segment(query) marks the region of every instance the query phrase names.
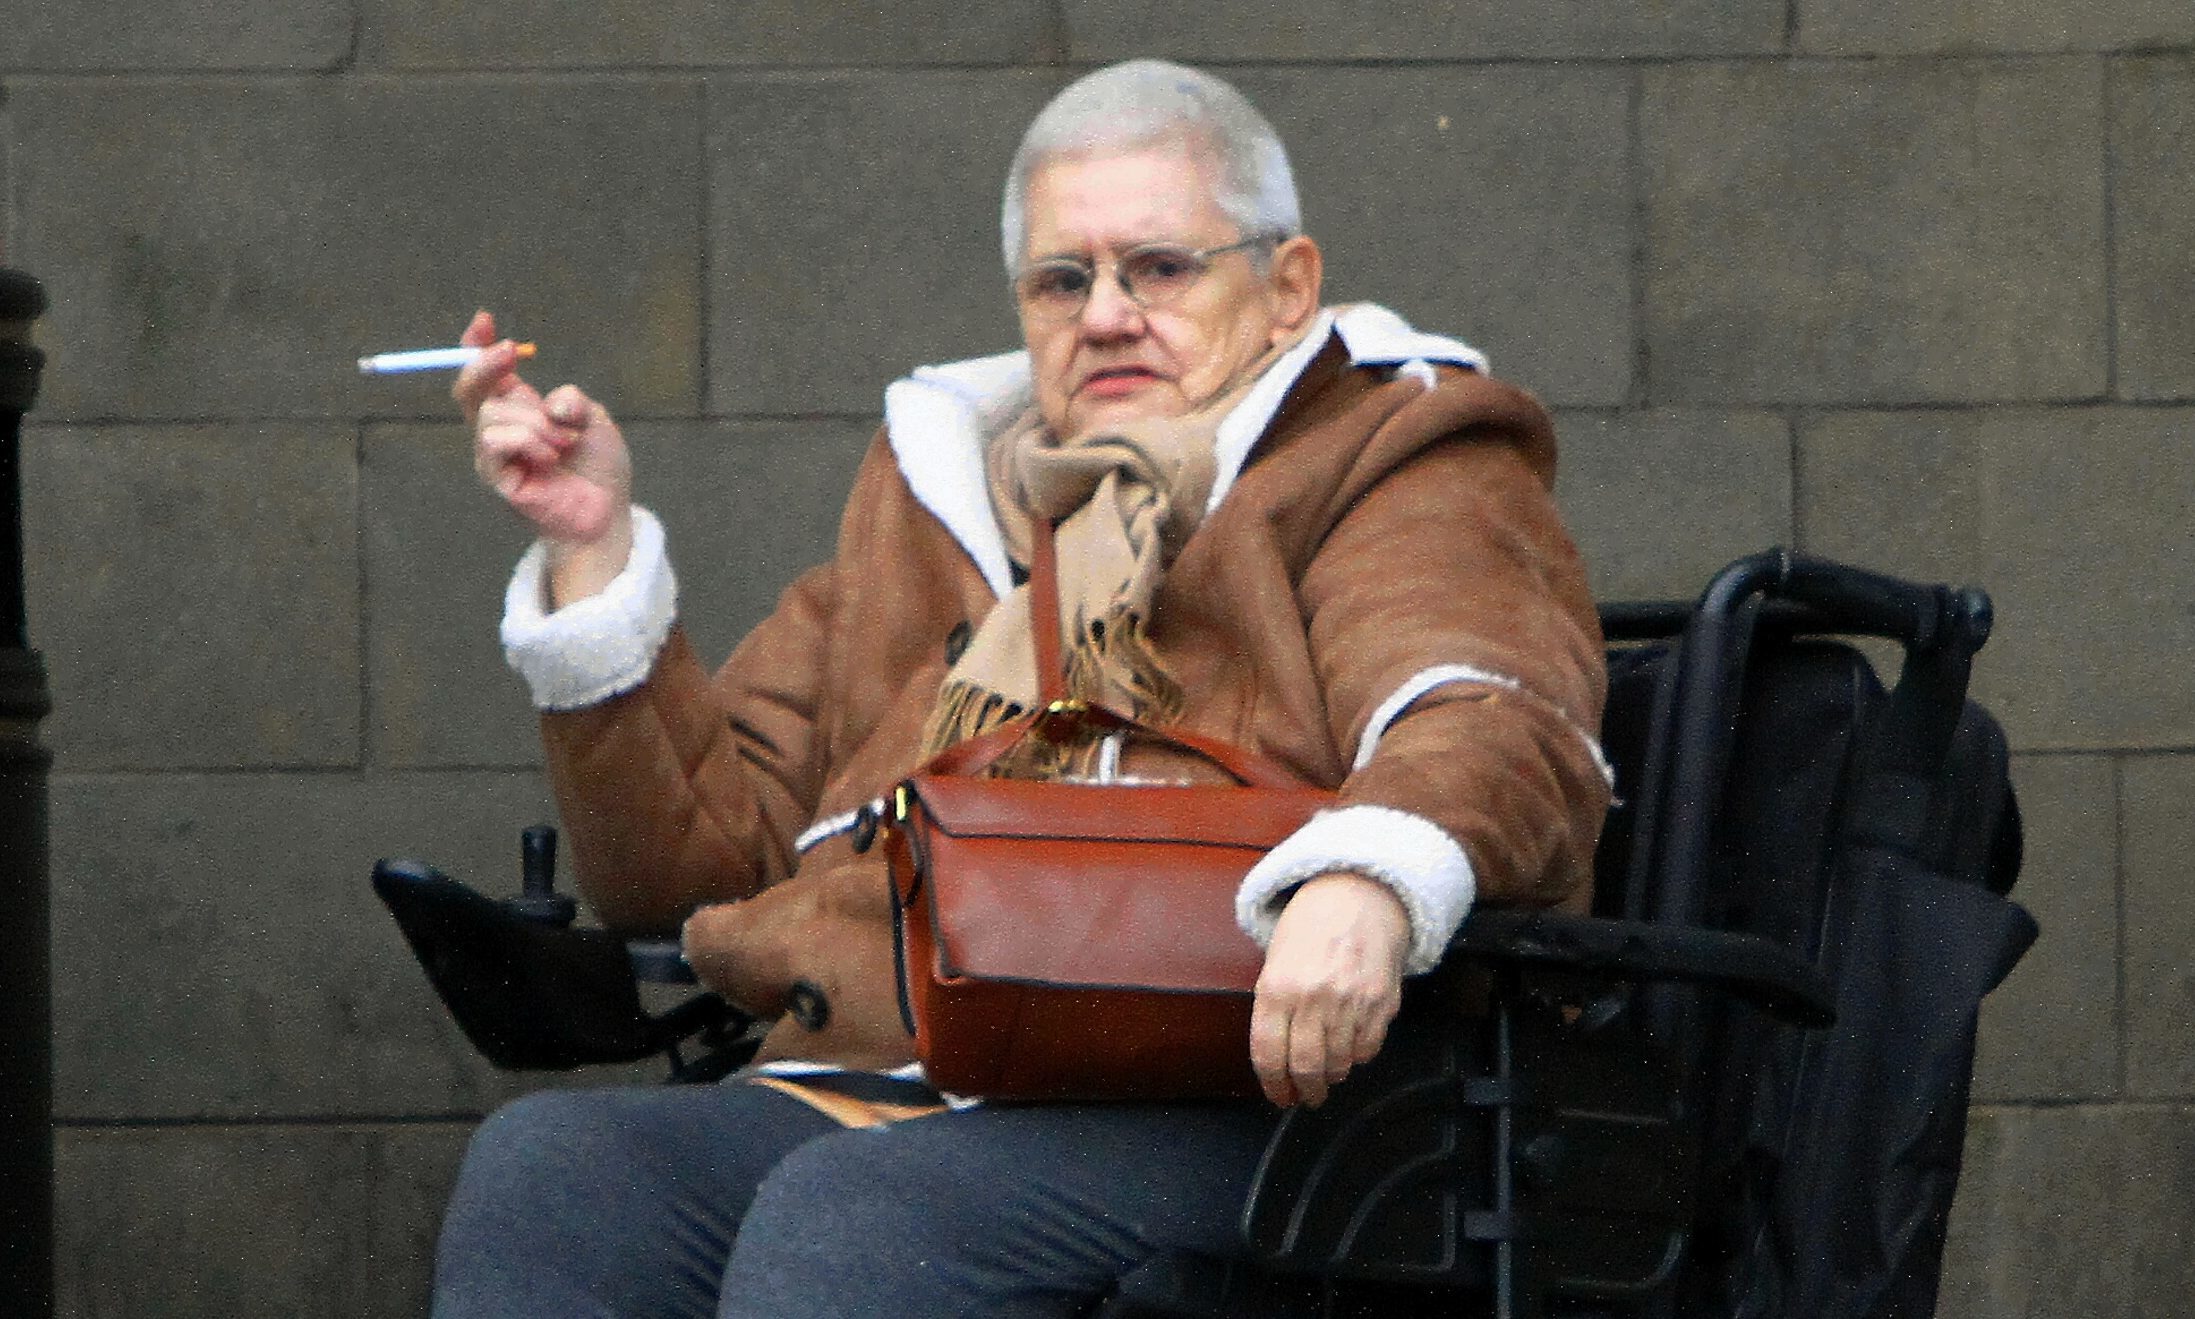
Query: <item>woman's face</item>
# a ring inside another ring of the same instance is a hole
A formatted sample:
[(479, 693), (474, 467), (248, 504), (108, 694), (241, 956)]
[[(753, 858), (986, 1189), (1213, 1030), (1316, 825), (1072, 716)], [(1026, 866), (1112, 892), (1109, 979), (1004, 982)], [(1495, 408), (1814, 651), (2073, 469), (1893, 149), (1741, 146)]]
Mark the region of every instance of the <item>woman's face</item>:
[[(1036, 403), (1046, 423), (1062, 438), (1084, 433), (1105, 422), (1186, 414), (1221, 393), (1245, 366), (1292, 333), (1317, 309), (1316, 251), (1307, 238), (1292, 239), (1274, 251), (1270, 271), (1259, 271), (1251, 248), (1215, 255), (1207, 272), (1168, 307), (1142, 308), (1121, 288), (1113, 262), (1123, 251), (1158, 242), (1201, 251), (1244, 238), (1215, 202), (1208, 166), (1186, 146), (1163, 146), (1125, 153), (1057, 157), (1040, 164), (1028, 180), (1025, 264), (1058, 257), (1093, 262), (1098, 269), (1086, 303), (1076, 315), (1049, 320), (1022, 309), (1022, 328), (1032, 361)], [(1309, 289), (1302, 289), (1302, 249), (1309, 249)]]

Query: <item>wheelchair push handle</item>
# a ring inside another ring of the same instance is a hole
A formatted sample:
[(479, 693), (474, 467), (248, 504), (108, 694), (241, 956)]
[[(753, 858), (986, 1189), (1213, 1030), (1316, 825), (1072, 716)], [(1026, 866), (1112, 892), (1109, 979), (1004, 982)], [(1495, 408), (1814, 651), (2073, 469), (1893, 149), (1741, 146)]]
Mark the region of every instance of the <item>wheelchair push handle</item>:
[(1912, 652), (1947, 650), (1962, 657), (1971, 656), (1986, 642), (1993, 627), (1993, 607), (1988, 595), (1977, 588), (1922, 584), (1778, 547), (1737, 560), (1715, 575), (1699, 599), (1696, 609), (1701, 616), (1727, 620), (1754, 595), (1784, 606), (1790, 622), (1816, 630), (1880, 637), (1899, 642)]

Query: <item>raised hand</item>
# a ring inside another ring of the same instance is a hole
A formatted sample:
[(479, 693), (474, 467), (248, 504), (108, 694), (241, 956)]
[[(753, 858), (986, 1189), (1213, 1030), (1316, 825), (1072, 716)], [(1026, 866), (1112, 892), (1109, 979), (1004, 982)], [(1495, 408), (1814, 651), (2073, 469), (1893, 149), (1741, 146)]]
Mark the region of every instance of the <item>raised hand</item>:
[(478, 360), (461, 370), (451, 391), (474, 432), (474, 466), (481, 479), (534, 526), (550, 548), (550, 589), (557, 605), (599, 592), (623, 568), (632, 547), (631, 458), (619, 429), (606, 410), (573, 385), (562, 385), (544, 397), (517, 373), (516, 345), (498, 337), (493, 315), (480, 310), (465, 330), (460, 343), (485, 349)]

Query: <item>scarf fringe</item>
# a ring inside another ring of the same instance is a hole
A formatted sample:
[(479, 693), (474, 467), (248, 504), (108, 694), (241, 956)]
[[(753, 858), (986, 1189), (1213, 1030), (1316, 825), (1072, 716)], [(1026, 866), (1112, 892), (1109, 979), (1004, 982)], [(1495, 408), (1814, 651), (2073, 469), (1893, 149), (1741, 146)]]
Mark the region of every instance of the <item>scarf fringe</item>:
[(1186, 705), (1181, 685), (1159, 661), (1150, 644), (1141, 618), (1123, 606), (1116, 606), (1086, 625), (1064, 659), (1067, 691), (1084, 700), (1111, 706), (1119, 704), (1116, 691), (1126, 696), (1127, 714), (1147, 724), (1164, 725), (1178, 721)]
[[(979, 685), (963, 681), (947, 681), (923, 739), (924, 759), (962, 741), (992, 732), (1028, 712), (1028, 707)], [(1050, 779), (1090, 775), (1094, 766), (1098, 747), (1097, 738), (1087, 737), (1063, 745), (1034, 738), (1026, 738), (986, 770), (986, 777)]]
[(977, 684), (961, 680), (947, 680), (923, 732), (922, 749), (925, 758), (962, 741), (993, 731), (1026, 712), (1025, 706)]
[[(1126, 609), (1116, 609), (1087, 625), (1064, 659), (1066, 690), (1076, 698), (1124, 711), (1142, 722), (1162, 725), (1179, 719), (1185, 704), (1182, 688), (1153, 653), (1140, 619)], [(962, 741), (992, 732), (1029, 712), (1026, 705), (976, 683), (948, 679), (925, 727), (922, 745), (925, 758)], [(1086, 736), (1062, 745), (1029, 738), (1000, 761), (989, 771), (996, 776), (1049, 779), (1090, 775), (1093, 771), (1102, 737)]]

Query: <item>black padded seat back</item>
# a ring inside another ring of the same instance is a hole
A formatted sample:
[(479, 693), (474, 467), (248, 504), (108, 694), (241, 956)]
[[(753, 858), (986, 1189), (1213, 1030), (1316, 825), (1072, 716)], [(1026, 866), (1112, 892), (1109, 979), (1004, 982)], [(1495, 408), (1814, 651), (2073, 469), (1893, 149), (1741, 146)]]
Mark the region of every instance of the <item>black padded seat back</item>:
[(1704, 1035), (1718, 1059), (1703, 1084), (1701, 1211), (1677, 1312), (1838, 1319), (1932, 1313), (1948, 1215), (1959, 1169), (1978, 1006), (2034, 939), (2034, 922), (2005, 896), (2019, 865), (2020, 834), (2001, 729), (1981, 707), (1963, 703), (1929, 766), (1899, 763), (1897, 749), (1913, 742), (1905, 711), (1858, 652), (1840, 643), (1760, 637), (1751, 657), (1708, 875), (1708, 923), (1768, 936), (1812, 959), (1838, 989), (1838, 1021), (1826, 1031), (1798, 1031), (1738, 1002), (1715, 1001)]
[(1609, 688), (1601, 733), (1601, 746), (1613, 772), (1612, 799), (1596, 852), (1593, 915), (1612, 918), (1624, 918), (1642, 803), (1649, 782), (1648, 764), (1655, 712), (1668, 699), (1664, 690), (1674, 659), (1674, 647), (1667, 642), (1613, 648), (1607, 653)]
[(1853, 645), (1764, 628), (1752, 638), (1720, 784), (1657, 782), (1669, 751), (1675, 642), (1614, 647), (1603, 745), (1616, 773), (1615, 797), (1596, 859), (1595, 914), (1616, 917), (1656, 910), (1670, 794), (1716, 793), (1716, 821), (1706, 867), (1701, 918), (1709, 927), (1764, 935), (1812, 960), (1838, 988), (1838, 1022), (1826, 1031), (1804, 1032), (1718, 995), (1700, 995), (1685, 1068), (1698, 1105), (1687, 1123), (1702, 1154), (1696, 1220), (1676, 1313), (1842, 1319), (1932, 1312), (1947, 1216), (1959, 1169), (1977, 1006), (2033, 940), (2033, 921), (2005, 898), (2020, 865), (2021, 839), (2002, 729), (1974, 703), (1929, 698), (1925, 671), (1900, 700)]
[(1705, 918), (1710, 925), (1762, 934), (1811, 957), (1819, 951), (1820, 923), (1828, 876), (1840, 840), (1839, 820), (1849, 795), (1863, 739), (1881, 711), (1885, 693), (1868, 660), (1848, 644), (1819, 641), (1773, 642), (1765, 639), (1756, 645), (1740, 701), (1741, 733), (1732, 751), (1712, 848), (1712, 869)]

